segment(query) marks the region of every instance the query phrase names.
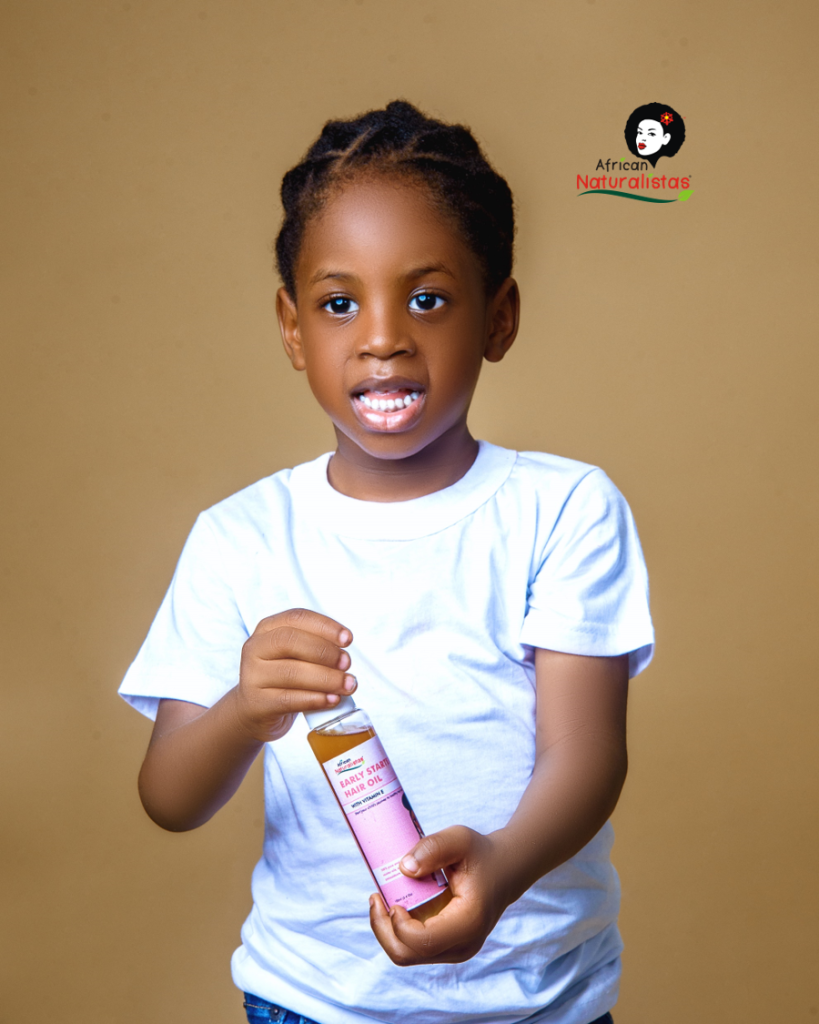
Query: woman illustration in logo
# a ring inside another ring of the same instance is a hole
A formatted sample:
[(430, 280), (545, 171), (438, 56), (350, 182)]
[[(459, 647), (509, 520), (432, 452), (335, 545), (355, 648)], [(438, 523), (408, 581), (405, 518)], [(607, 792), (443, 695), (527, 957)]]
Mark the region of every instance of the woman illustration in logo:
[(629, 117), (624, 132), (627, 145), (631, 153), (650, 162), (652, 168), (656, 167), (657, 160), (662, 156), (673, 157), (679, 150), (685, 139), (685, 128), (683, 118), (670, 106), (658, 103), (649, 103), (637, 108)]

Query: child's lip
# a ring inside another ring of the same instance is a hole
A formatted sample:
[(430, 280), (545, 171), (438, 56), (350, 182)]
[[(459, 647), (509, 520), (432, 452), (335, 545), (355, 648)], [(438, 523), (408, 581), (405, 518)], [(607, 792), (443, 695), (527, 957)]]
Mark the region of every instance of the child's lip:
[[(357, 419), (365, 426), (378, 431), (393, 432), (400, 432), (413, 426), (421, 415), (425, 402), (425, 391), (418, 382), (403, 378), (375, 379), (362, 382), (353, 389), (351, 403)], [(393, 405), (392, 409), (378, 407), (381, 403)]]
[(372, 376), (362, 380), (351, 389), (351, 395), (355, 396), (368, 391), (379, 392), (388, 392), (402, 390), (423, 392), (425, 389), (421, 381), (397, 375), (389, 376)]

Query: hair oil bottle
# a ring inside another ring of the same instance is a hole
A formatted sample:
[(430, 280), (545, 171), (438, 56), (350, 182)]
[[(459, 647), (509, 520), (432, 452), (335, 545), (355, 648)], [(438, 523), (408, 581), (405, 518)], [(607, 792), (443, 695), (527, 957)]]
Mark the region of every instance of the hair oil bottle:
[(423, 921), (437, 913), (452, 897), (443, 871), (418, 879), (401, 874), (399, 863), (424, 834), (399, 781), (367, 715), (357, 708), (351, 697), (343, 697), (336, 707), (305, 714), (309, 727), (308, 741), (323, 770), (388, 909), (397, 904), (403, 906), (415, 918)]

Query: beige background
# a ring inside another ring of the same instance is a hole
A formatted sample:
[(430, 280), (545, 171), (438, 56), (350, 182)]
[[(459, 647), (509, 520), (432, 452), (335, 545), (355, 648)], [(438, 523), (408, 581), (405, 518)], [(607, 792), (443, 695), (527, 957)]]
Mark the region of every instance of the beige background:
[[(654, 665), (633, 687), (630, 723), (633, 768), (616, 819), (615, 857), (624, 889), (625, 976), (616, 1024), (815, 1020), (819, 1006), (817, 961), (816, 544), (816, 14), (811, 0), (663, 3), (569, 0), (309, 0), (135, 0), (131, 2), (4, 0), (0, 12), (2, 59), (2, 602), (2, 1024), (161, 1024), (243, 1020), (227, 965), (249, 902), (249, 874), (261, 844), (259, 774), (212, 823), (192, 835), (164, 835), (140, 811), (134, 781), (150, 727), (114, 693), (151, 620), (197, 511), (261, 476), (320, 453), (332, 439), (319, 411), (279, 350), (270, 246), (278, 224), (277, 182), (330, 116), (347, 116), (403, 95), (436, 115), (470, 123), (517, 194), (520, 224), (517, 272), (524, 296), (523, 334), (504, 365), (487, 368), (474, 408), (474, 432), (508, 446), (549, 450), (603, 465), (632, 502), (647, 553), (660, 646)], [(689, 137), (672, 168), (692, 176), (692, 199), (668, 207), (575, 193), (575, 175), (625, 153), (621, 128), (634, 106), (657, 98), (685, 113)]]

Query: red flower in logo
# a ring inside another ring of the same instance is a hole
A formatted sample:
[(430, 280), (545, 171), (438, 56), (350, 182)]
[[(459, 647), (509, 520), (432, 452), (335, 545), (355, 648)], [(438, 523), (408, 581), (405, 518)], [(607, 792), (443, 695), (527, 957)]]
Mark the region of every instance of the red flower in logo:
[(673, 121), (673, 115), (669, 112), (665, 112), (660, 116), (660, 121), (666, 126)]

